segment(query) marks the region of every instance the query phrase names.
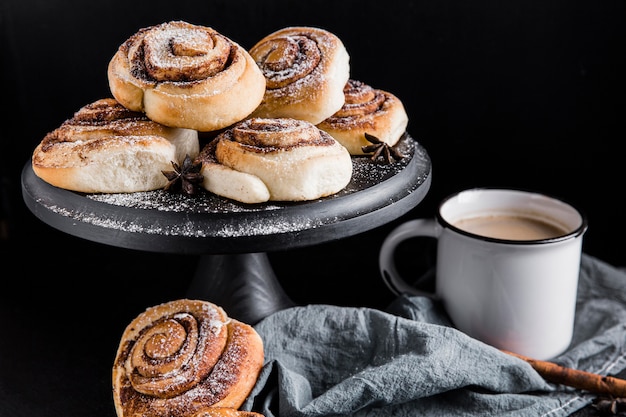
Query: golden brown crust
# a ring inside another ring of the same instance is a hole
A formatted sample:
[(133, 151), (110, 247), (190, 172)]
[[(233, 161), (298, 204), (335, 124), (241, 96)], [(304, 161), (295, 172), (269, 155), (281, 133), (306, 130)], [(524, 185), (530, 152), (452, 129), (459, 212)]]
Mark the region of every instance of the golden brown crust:
[(142, 416), (147, 417), (170, 417), (231, 416), (247, 417), (238, 410), (254, 387), (264, 360), (263, 344), (261, 338), (251, 326), (231, 318), (218, 306), (207, 301), (180, 299), (149, 308), (134, 319), (126, 328), (120, 341), (112, 372), (114, 401), (118, 417)]
[(250, 117), (275, 118), (293, 118), (308, 121), (315, 125), (338, 111), (344, 103), (343, 88), (349, 77), (349, 56), (345, 47), (339, 38), (332, 33), (322, 29), (311, 27), (289, 27), (277, 31), (263, 38), (250, 49), (250, 53), (263, 72), (266, 79), (266, 89), (263, 101)]
[(31, 161), (35, 174), (45, 181), (55, 186), (76, 191), (92, 193), (101, 192), (125, 192), (146, 191), (163, 187), (168, 182), (161, 171), (171, 169), (171, 161), (181, 162), (186, 154), (195, 157), (199, 151), (198, 133), (194, 130), (166, 127), (147, 118), (145, 114), (128, 110), (113, 98), (104, 98), (84, 106), (56, 129), (48, 133), (34, 150)]
[(222, 196), (246, 203), (258, 203), (266, 201), (298, 201), (311, 200), (337, 193), (349, 183), (352, 173), (352, 162), (346, 149), (329, 135), (307, 121), (285, 118), (252, 118), (241, 122), (223, 132), (203, 148), (197, 160), (203, 163), (202, 173), (204, 177), (203, 186), (209, 191)]
[(345, 103), (341, 109), (332, 116), (318, 124), (317, 127), (327, 132), (346, 147), (351, 155), (363, 155), (362, 146), (372, 145), (365, 137), (365, 133), (372, 135), (391, 146), (395, 145), (402, 136), (408, 124), (408, 116), (401, 101), (397, 97), (390, 93), (379, 89), (375, 89), (364, 83), (350, 78), (344, 89)]
[(256, 412), (239, 410), (231, 408), (219, 407), (210, 407), (192, 416), (193, 417), (265, 417), (261, 414)]
[(125, 106), (132, 110), (145, 112), (149, 118), (165, 125), (195, 129), (201, 131), (213, 131), (221, 129), (247, 117), (261, 101), (265, 90), (265, 78), (247, 51), (239, 45), (212, 28), (190, 24), (182, 21), (171, 21), (139, 30), (122, 44), (109, 63), (108, 70), (109, 85), (113, 95)]

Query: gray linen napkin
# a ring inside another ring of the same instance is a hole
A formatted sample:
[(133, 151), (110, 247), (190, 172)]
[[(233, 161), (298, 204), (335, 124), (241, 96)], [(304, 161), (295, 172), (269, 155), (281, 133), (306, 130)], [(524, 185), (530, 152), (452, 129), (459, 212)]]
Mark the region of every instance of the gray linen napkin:
[[(318, 305), (294, 307), (273, 314), (254, 326), (264, 340), (266, 362), (254, 391), (242, 408), (259, 410), (267, 416), (417, 416), (565, 416), (590, 404), (595, 395), (559, 385), (549, 384), (524, 361), (503, 353), (454, 329), (439, 304), (427, 298), (400, 296), (385, 310)], [(626, 274), (584, 253), (582, 258), (574, 339), (569, 349), (553, 361), (562, 365), (605, 375), (618, 373), (626, 367)]]

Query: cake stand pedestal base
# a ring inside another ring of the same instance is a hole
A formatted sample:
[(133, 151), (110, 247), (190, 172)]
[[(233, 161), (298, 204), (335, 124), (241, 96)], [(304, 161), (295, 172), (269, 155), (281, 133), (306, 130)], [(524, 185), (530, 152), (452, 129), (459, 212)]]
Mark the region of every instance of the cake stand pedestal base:
[(187, 292), (187, 298), (207, 300), (224, 308), (230, 316), (245, 323), (254, 324), (275, 312), (291, 307), (295, 305), (285, 292), (277, 279), (266, 253), (253, 253), (216, 255), (205, 255), (201, 257), (195, 274)]

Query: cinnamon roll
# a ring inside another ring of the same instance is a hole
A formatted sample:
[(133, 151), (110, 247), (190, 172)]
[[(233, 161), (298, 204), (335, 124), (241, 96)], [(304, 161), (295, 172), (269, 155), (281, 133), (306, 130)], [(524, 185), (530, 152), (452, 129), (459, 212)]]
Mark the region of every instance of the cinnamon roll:
[(122, 44), (109, 62), (108, 71), (109, 86), (114, 97), (130, 110), (143, 111), (151, 119), (168, 126), (188, 128), (204, 131), (213, 131), (221, 129), (247, 117), (262, 100), (265, 89), (265, 78), (247, 51), (239, 45), (212, 28), (194, 25), (181, 21), (173, 21), (141, 29)]
[(192, 158), (198, 155), (200, 149), (197, 130), (167, 127), (149, 119), (142, 113), (130, 111), (112, 98), (104, 98), (84, 106), (56, 129), (48, 133), (33, 151), (31, 162), (34, 173), (43, 180), (54, 186), (79, 192), (94, 193), (114, 193), (146, 191), (162, 188), (168, 183), (161, 170), (171, 170), (173, 161), (181, 163), (187, 154)]
[(402, 136), (408, 126), (408, 116), (402, 103), (396, 96), (388, 92), (374, 88), (360, 81), (350, 79), (344, 88), (345, 102), (342, 108), (333, 115), (316, 126), (322, 130), (327, 132), (348, 149), (351, 155), (364, 155), (363, 147), (371, 144), (365, 137), (366, 133), (376, 137), (381, 141), (391, 146), (395, 145)]
[(341, 40), (334, 34), (322, 29), (311, 27), (288, 27), (270, 34), (255, 44), (249, 51), (266, 78), (266, 90), (262, 101), (258, 108), (253, 112), (252, 117), (274, 118), (293, 118), (307, 121), (316, 124), (329, 117), (341, 108), (344, 102), (343, 88), (349, 77), (349, 55)]
[(337, 193), (349, 183), (352, 175), (352, 163), (350, 155), (345, 148), (329, 135), (307, 121), (285, 118), (252, 118), (242, 121), (221, 133), (201, 150), (197, 160), (202, 162), (203, 186), (212, 193), (246, 203), (258, 203), (268, 201), (298, 201), (311, 200)]
[(114, 403), (118, 417), (142, 416), (147, 417), (252, 416), (256, 413), (237, 412), (255, 385), (264, 360), (263, 344), (261, 338), (251, 326), (229, 317), (222, 308), (207, 301), (180, 299), (149, 308), (134, 319), (126, 328), (122, 335), (115, 359), (112, 374)]

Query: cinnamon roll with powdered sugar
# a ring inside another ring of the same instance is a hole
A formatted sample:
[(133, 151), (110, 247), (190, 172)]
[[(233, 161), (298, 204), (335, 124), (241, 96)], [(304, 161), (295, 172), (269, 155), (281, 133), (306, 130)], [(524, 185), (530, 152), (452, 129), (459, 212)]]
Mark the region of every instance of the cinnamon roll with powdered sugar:
[(349, 77), (349, 55), (341, 40), (334, 34), (322, 29), (311, 27), (287, 27), (271, 34), (260, 40), (249, 51), (266, 78), (266, 89), (262, 102), (250, 117), (277, 118), (293, 118), (307, 121), (316, 124), (330, 116), (340, 109), (344, 102), (343, 88)]
[(198, 300), (180, 299), (149, 308), (138, 316), (126, 327), (120, 341), (112, 372), (114, 403), (118, 417), (142, 416), (147, 417), (205, 417), (228, 416), (237, 417), (260, 416), (260, 414), (238, 410), (249, 395), (256, 382), (264, 360), (263, 343), (260, 337), (251, 326), (229, 317), (222, 308), (209, 302)]
[(144, 112), (151, 119), (168, 126), (188, 128), (204, 131), (215, 131), (230, 125), (247, 117), (262, 100), (265, 89), (265, 78), (247, 50), (212, 28), (190, 24), (182, 21), (172, 21), (139, 30), (121, 45), (109, 63), (107, 74), (111, 91), (114, 97), (129, 109)]
[(345, 102), (342, 108), (333, 115), (317, 125), (318, 128), (327, 132), (348, 149), (351, 155), (364, 155), (363, 147), (371, 144), (365, 137), (366, 133), (371, 135), (390, 146), (395, 145), (405, 132), (408, 124), (408, 116), (402, 103), (396, 96), (388, 92), (374, 88), (360, 81), (350, 79), (344, 88)]
[(198, 132), (191, 129), (173, 128), (162, 125), (149, 119), (142, 113), (129, 110), (112, 98), (104, 98), (84, 106), (56, 129), (48, 133), (34, 150), (31, 161), (34, 173), (43, 180), (54, 186), (79, 192), (94, 193), (115, 193), (147, 191), (163, 188), (167, 182), (162, 170), (171, 170), (173, 161), (181, 164), (187, 154), (192, 158), (199, 153)]
[(307, 121), (285, 118), (252, 118), (241, 122), (223, 132), (203, 148), (196, 161), (202, 161), (203, 186), (212, 193), (246, 203), (259, 203), (267, 201), (300, 201), (311, 200), (331, 195), (340, 191), (349, 183), (352, 175), (352, 163), (350, 155), (344, 147), (328, 134)]

